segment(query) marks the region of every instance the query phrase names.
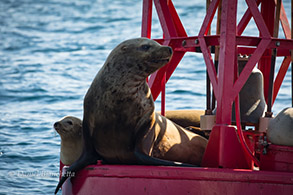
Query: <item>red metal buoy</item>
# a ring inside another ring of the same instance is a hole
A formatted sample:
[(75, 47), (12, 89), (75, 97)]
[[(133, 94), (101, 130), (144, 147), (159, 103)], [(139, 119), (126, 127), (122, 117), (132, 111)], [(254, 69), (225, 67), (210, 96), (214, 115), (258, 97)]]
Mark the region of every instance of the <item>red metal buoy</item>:
[[(89, 166), (77, 173), (75, 177), (65, 183), (62, 188), (63, 194), (179, 194), (293, 194), (293, 161), (292, 157), (293, 147), (273, 145), (265, 138), (265, 132), (259, 130), (259, 123), (249, 124), (241, 123), (239, 112), (236, 116), (237, 126), (232, 120), (232, 107), (242, 88), (249, 77), (254, 67), (258, 66), (263, 75), (264, 83), (264, 95), (267, 105), (266, 116), (271, 118), (273, 105), (293, 57), (293, 38), (283, 4), (281, 0), (246, 0), (247, 9), (237, 25), (237, 0), (214, 0), (210, 2), (198, 35), (194, 36), (188, 36), (171, 0), (143, 0), (142, 27), (141, 36), (151, 38), (153, 4), (156, 10), (163, 32), (163, 38), (155, 40), (161, 44), (171, 46), (174, 52), (172, 61), (149, 77), (148, 81), (154, 100), (162, 93), (162, 113), (165, 113), (165, 84), (169, 79), (186, 52), (197, 52), (202, 53), (208, 75), (207, 86), (211, 83), (214, 102), (210, 102), (212, 97), (207, 93), (207, 114), (211, 114), (211, 103), (216, 105), (216, 120), (211, 132), (208, 145), (200, 168), (124, 165), (104, 165), (100, 164)], [(242, 35), (250, 20), (254, 20), (260, 36), (246, 36)], [(238, 75), (238, 54), (250, 56), (242, 72)], [(211, 24), (218, 10), (218, 26), (215, 34), (210, 34)], [(279, 70), (275, 71), (275, 57), (284, 57)], [(285, 37), (284, 39), (278, 38), (279, 23), (281, 24)], [(242, 131), (242, 126), (254, 126), (254, 131)], [(216, 53), (214, 60), (212, 53)]]

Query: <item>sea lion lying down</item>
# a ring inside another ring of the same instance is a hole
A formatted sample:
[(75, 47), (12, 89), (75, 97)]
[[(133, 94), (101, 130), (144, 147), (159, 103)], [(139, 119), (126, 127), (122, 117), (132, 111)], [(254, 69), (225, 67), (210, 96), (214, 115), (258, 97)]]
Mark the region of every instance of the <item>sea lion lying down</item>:
[[(187, 166), (191, 164), (200, 165), (207, 143), (206, 139), (179, 126), (154, 111), (154, 102), (149, 88), (146, 82), (146, 78), (151, 74), (169, 62), (172, 55), (172, 48), (163, 46), (152, 40), (144, 38), (138, 38), (125, 41), (118, 45), (109, 55), (104, 65), (100, 70), (93, 81), (84, 99), (83, 133), (84, 147), (81, 157), (68, 168), (67, 173), (71, 172), (75, 172), (90, 164), (95, 164), (98, 159), (101, 159), (107, 163), (128, 164), (167, 165), (172, 166), (176, 165)], [(69, 174), (65, 174), (61, 179), (57, 187), (55, 193), (61, 187)], [(174, 162), (183, 162), (183, 164)]]

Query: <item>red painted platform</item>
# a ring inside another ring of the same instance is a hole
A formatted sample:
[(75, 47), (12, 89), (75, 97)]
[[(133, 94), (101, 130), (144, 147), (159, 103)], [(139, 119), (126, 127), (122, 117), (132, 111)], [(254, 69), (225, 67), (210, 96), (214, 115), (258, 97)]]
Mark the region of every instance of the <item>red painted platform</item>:
[(101, 194), (105, 195), (126, 194), (165, 194), (169, 195), (178, 194), (214, 194), (243, 194), (247, 195), (258, 194), (266, 194), (292, 195), (293, 191), (293, 173), (276, 172), (266, 171), (257, 171), (238, 169), (199, 168), (166, 167), (162, 166), (146, 166), (124, 165), (92, 165), (77, 173), (76, 177), (67, 180), (63, 187), (62, 194)]

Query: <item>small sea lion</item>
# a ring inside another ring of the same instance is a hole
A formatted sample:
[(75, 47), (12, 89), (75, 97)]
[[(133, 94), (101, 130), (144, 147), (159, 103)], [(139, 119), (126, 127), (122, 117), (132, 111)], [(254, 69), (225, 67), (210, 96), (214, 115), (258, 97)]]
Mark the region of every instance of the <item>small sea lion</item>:
[[(83, 133), (84, 141), (84, 149), (80, 158), (70, 166), (66, 173), (75, 172), (90, 164), (95, 164), (99, 158), (107, 163), (120, 164), (145, 164), (149, 165), (190, 166), (190, 164), (200, 165), (207, 143), (206, 139), (183, 128), (164, 117), (154, 111), (154, 102), (149, 88), (146, 79), (149, 75), (168, 63), (172, 56), (172, 49), (167, 46), (163, 46), (152, 40), (145, 38), (138, 38), (125, 41), (112, 50), (105, 63), (96, 76), (91, 85), (84, 99)], [(63, 175), (54, 193), (56, 193), (67, 178)], [(183, 162), (188, 164), (178, 163), (173, 161)]]
[(277, 145), (292, 146), (293, 146), (293, 108), (285, 108), (272, 119), (270, 120), (267, 132), (267, 135), (270, 142)]
[(60, 136), (61, 138), (60, 158), (61, 162), (65, 165), (70, 165), (77, 160), (80, 156), (82, 152), (83, 145), (82, 132), (82, 121), (78, 118), (71, 116), (66, 116), (58, 121), (54, 124), (54, 128)]

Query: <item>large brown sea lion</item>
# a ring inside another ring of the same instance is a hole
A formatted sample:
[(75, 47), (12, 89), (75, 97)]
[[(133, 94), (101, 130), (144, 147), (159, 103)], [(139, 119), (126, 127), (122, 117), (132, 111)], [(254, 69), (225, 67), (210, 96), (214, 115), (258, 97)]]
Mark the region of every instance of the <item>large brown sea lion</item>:
[(61, 138), (60, 157), (60, 161), (65, 165), (70, 165), (78, 159), (81, 155), (83, 146), (82, 131), (82, 121), (78, 118), (71, 116), (67, 116), (54, 123), (54, 128), (60, 136)]
[[(164, 165), (178, 165), (175, 161), (187, 163), (189, 164), (178, 164), (186, 167), (190, 164), (200, 165), (207, 143), (206, 139), (198, 135), (188, 131), (172, 122), (154, 111), (154, 104), (151, 92), (145, 80), (149, 75), (168, 63), (172, 55), (172, 48), (163, 46), (152, 40), (144, 38), (138, 38), (125, 41), (118, 45), (109, 55), (104, 65), (97, 74), (88, 91), (84, 99), (84, 113), (83, 122), (84, 150), (82, 156), (68, 168), (67, 172), (75, 172), (90, 164), (95, 164), (97, 159), (101, 159), (108, 163), (131, 164)], [(58, 185), (55, 192), (60, 188), (67, 177), (63, 176)]]

